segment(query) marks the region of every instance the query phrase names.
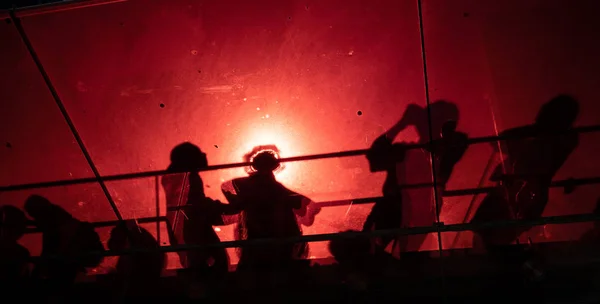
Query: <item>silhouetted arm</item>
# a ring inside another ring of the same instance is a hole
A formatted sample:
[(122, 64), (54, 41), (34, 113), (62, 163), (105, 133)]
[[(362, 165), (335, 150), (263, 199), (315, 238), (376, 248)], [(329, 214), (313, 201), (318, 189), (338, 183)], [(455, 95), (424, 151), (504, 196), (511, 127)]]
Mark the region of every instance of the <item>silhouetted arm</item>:
[(225, 182), (221, 185), (221, 189), (226, 199), (229, 203), (227, 208), (231, 208), (230, 210), (234, 210), (238, 212), (243, 209), (243, 200), (240, 196), (239, 190), (237, 185), (242, 179), (235, 179), (230, 181)]
[(210, 201), (210, 206), (211, 210), (214, 210), (216, 214), (221, 215), (232, 215), (236, 214), (240, 212), (239, 204), (227, 204), (222, 202), (218, 200), (209, 199)]
[(320, 207), (316, 205), (313, 201), (306, 197), (299, 194), (297, 194), (297, 200), (299, 200), (300, 204), (299, 208), (295, 208), (295, 213), (298, 217), (299, 223), (305, 226), (311, 226), (314, 222), (317, 214), (320, 213), (321, 209)]
[(400, 120), (386, 132), (378, 137), (373, 143), (369, 149), (366, 155), (371, 172), (387, 171), (397, 163), (404, 160), (405, 150), (401, 144), (393, 144), (394, 141), (398, 134), (411, 125), (414, 125), (416, 121), (418, 121), (424, 112), (424, 109), (415, 104), (411, 104), (407, 108)]
[(414, 104), (410, 104), (405, 111), (403, 115), (399, 121), (391, 128), (384, 135), (390, 140), (388, 141), (393, 142), (399, 133), (401, 132), (409, 126), (414, 125), (417, 120), (423, 115), (424, 109), (419, 106)]

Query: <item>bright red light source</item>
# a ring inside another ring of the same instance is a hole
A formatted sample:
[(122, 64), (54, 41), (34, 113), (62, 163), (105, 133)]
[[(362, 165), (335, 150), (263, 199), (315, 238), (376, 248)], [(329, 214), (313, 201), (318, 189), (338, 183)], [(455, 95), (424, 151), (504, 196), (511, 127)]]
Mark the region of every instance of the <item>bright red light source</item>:
[[(298, 154), (298, 144), (288, 135), (293, 133), (286, 130), (286, 125), (272, 121), (267, 124), (260, 124), (249, 127), (244, 135), (242, 136), (244, 144), (239, 146), (235, 153), (242, 156), (247, 155), (250, 150), (250, 159), (244, 159), (244, 161), (251, 161), (251, 158), (263, 151), (269, 151), (274, 153), (278, 159), (291, 156), (290, 153)], [(286, 163), (279, 166), (274, 172), (281, 183), (292, 186), (296, 184), (298, 177), (296, 173), (296, 163)], [(246, 174), (255, 171), (251, 168), (246, 168)]]
[[(254, 148), (251, 152), (246, 155), (245, 162), (253, 162), (256, 156), (262, 153), (266, 152), (270, 153), (275, 156), (276, 159), (280, 159), (279, 150), (276, 145), (266, 145), (262, 146), (258, 146)], [(285, 164), (279, 163), (277, 167), (272, 171), (276, 174), (280, 172), (285, 168)], [(256, 169), (252, 166), (246, 167), (246, 172), (249, 174), (256, 172)]]

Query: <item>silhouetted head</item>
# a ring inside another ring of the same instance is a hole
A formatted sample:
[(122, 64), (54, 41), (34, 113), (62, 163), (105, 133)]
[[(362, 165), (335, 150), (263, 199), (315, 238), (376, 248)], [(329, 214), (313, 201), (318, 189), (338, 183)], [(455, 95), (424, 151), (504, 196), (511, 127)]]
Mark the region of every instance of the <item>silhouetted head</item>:
[(459, 120), (459, 110), (456, 104), (445, 100), (439, 100), (430, 104), (429, 108), (431, 116), (432, 132), (435, 136), (439, 136), (445, 123), (452, 120), (456, 125)]
[(410, 125), (414, 125), (418, 132), (421, 142), (426, 142), (429, 138), (429, 119), (428, 115), (431, 115), (431, 134), (433, 135), (433, 139), (439, 139), (442, 135), (442, 130), (445, 123), (451, 121), (456, 125), (459, 120), (459, 112), (458, 107), (454, 103), (444, 100), (439, 100), (430, 104), (428, 108), (413, 104), (409, 105), (404, 114), (403, 119), (406, 119)]
[[(341, 264), (346, 263), (350, 264), (355, 263), (359, 263), (360, 261), (365, 259), (369, 256), (371, 247), (371, 242), (369, 238), (359, 237), (355, 238), (345, 238), (335, 239), (330, 241), (328, 246), (330, 252), (335, 259)], [(358, 231), (348, 230), (342, 233), (352, 232), (356, 232)]]
[(62, 208), (52, 203), (44, 197), (37, 195), (32, 195), (26, 200), (24, 208), (28, 215), (33, 218), (37, 226), (42, 229), (50, 228), (64, 223), (73, 218), (70, 214)]
[(205, 153), (203, 153), (199, 147), (189, 142), (185, 142), (176, 146), (171, 152), (170, 158), (171, 162), (170, 169), (175, 170), (186, 170), (195, 171), (204, 168), (208, 166), (207, 158)]
[(447, 120), (442, 126), (441, 131), (441, 135), (442, 137), (446, 137), (450, 136), (454, 133), (455, 133), (457, 126), (457, 122), (453, 120)]
[(567, 129), (573, 126), (579, 114), (579, 104), (577, 100), (571, 96), (565, 95), (558, 95), (542, 106), (536, 118), (535, 123), (537, 125), (544, 128), (561, 129)]
[(110, 231), (110, 237), (107, 243), (108, 249), (113, 250), (122, 250), (126, 248), (129, 242), (128, 237), (133, 239), (131, 243), (135, 243), (141, 233), (141, 229), (138, 225), (135, 220), (125, 220), (120, 222)]
[(27, 219), (23, 211), (16, 207), (7, 205), (0, 207), (0, 240), (5, 241), (14, 242), (21, 238), (25, 232), (26, 224)]
[(247, 170), (249, 174), (258, 173), (269, 173), (277, 171), (282, 169), (282, 166), (279, 160), (279, 152), (278, 148), (274, 145), (266, 145), (264, 146), (258, 146), (254, 148), (251, 152), (245, 155), (244, 160), (251, 163), (251, 167)]
[(258, 153), (253, 159), (252, 163), (252, 167), (258, 172), (272, 172), (279, 167), (279, 161), (274, 153), (270, 151), (264, 151)]

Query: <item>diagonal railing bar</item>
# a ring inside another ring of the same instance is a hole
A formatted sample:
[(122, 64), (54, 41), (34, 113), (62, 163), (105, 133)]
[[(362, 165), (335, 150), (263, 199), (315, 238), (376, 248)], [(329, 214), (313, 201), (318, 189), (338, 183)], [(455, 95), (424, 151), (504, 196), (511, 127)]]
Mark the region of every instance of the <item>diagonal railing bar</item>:
[(9, 12), (12, 21), (36, 66), (61, 113), (71, 132), (95, 177), (94, 181), (98, 183), (111, 206), (112, 210), (117, 218), (121, 221), (122, 217), (109, 191), (106, 186), (85, 145), (80, 135), (68, 113), (64, 104), (45, 69), (22, 25), (21, 19), (16, 16), (14, 10)]
[[(34, 183), (16, 185), (0, 186), (0, 192), (14, 191), (74, 185), (96, 182), (96, 178), (92, 177), (76, 179)], [(280, 162), (292, 162), (344, 157), (360, 156), (365, 155), (368, 149), (358, 149), (345, 151), (281, 158)], [(102, 181), (117, 181), (130, 179), (143, 178), (179, 173), (186, 173), (186, 171), (156, 170), (142, 172), (102, 176)], [(484, 143), (492, 142), (500, 140), (519, 139), (529, 138), (534, 136), (508, 136), (503, 135), (499, 136), (489, 136), (469, 139), (466, 143), (470, 145)], [(251, 163), (243, 162), (238, 163), (224, 164), (207, 166), (198, 171), (210, 171), (246, 167)], [(600, 125), (593, 125), (574, 128), (571, 132), (581, 133), (600, 132)], [(424, 144), (409, 144), (405, 145), (406, 149), (421, 149), (429, 147), (430, 143)], [(557, 131), (556, 135), (563, 133)]]

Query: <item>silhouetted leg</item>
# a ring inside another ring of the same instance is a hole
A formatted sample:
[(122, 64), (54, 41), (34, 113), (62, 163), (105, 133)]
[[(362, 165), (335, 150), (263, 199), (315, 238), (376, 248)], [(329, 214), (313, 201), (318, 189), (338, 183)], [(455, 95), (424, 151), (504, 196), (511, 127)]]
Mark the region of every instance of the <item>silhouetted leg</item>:
[[(167, 226), (168, 238), (171, 246), (175, 246), (180, 244), (178, 240), (177, 234), (179, 233), (181, 235), (181, 229), (178, 230), (177, 227), (173, 227), (173, 222), (175, 217), (172, 215), (167, 218)], [(188, 251), (178, 251), (177, 254), (179, 258), (181, 266), (184, 268), (188, 267), (187, 255)], [(181, 226), (183, 225), (178, 225)]]

